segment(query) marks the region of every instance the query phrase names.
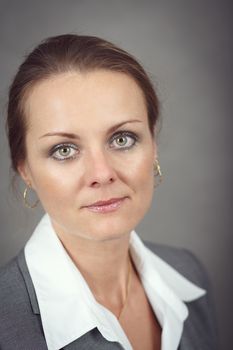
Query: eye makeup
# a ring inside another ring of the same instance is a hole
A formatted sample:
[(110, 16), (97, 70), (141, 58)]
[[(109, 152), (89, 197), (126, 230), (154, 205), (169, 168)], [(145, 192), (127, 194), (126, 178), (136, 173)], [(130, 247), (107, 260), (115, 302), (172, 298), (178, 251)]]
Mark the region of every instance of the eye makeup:
[(139, 136), (134, 132), (126, 130), (119, 130), (111, 136), (109, 143), (110, 143), (110, 148), (113, 148), (117, 150), (128, 150), (134, 146), (139, 140)]
[(76, 158), (79, 153), (79, 148), (75, 145), (76, 144), (63, 142), (52, 147), (49, 151), (49, 157), (50, 157), (56, 160), (61, 161), (68, 160)]
[[(118, 151), (124, 151), (129, 150), (135, 146), (140, 140), (140, 136), (136, 133), (128, 130), (118, 130), (108, 139), (107, 144), (110, 149)], [(80, 147), (73, 143), (69, 142), (62, 142), (55, 145), (49, 149), (48, 153), (48, 157), (58, 161), (68, 161), (77, 158), (80, 153)]]

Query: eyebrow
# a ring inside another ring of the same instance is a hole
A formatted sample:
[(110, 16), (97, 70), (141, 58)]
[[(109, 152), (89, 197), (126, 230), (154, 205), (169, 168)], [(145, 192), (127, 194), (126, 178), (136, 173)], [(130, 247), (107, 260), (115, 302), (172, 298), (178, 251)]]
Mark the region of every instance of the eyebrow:
[[(79, 139), (81, 138), (77, 135), (79, 134), (64, 132), (49, 132), (39, 137), (39, 139), (46, 137), (53, 136), (57, 136), (66, 137), (72, 139)], [(142, 120), (134, 119), (136, 120), (130, 120), (119, 123), (111, 127), (108, 131), (108, 133), (112, 133), (113, 132), (122, 126), (126, 124), (133, 123), (142, 123)]]

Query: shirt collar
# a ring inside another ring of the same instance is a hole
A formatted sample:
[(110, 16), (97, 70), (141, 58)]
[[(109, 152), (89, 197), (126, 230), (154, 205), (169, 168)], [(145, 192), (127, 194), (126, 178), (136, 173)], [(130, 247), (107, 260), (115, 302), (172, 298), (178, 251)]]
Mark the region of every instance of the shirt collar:
[[(170, 265), (163, 260), (146, 247), (134, 230), (131, 234), (130, 245), (130, 251), (138, 271), (141, 272), (142, 278), (149, 276), (152, 271), (157, 274), (157, 278), (160, 278), (160, 280), (168, 289), (172, 290), (174, 294), (182, 301), (189, 302), (194, 300), (200, 297), (205, 294), (205, 291), (201, 288), (197, 286), (182, 275)], [(150, 283), (156, 282), (153, 279)]]
[(146, 247), (134, 230), (131, 234), (130, 245), (130, 252), (151, 305), (158, 319), (162, 329), (161, 350), (172, 350), (177, 349), (182, 335), (184, 321), (188, 316), (188, 309), (184, 302), (194, 301), (202, 296), (207, 292), (205, 290), (197, 286), (184, 277), (172, 267)]
[[(44, 331), (47, 344), (49, 350), (58, 350), (80, 337), (92, 329), (96, 327), (108, 341), (120, 341), (125, 349), (132, 349), (118, 321), (110, 311), (98, 304), (83, 277), (67, 253), (54, 231), (47, 213), (39, 223), (25, 247), (25, 257), (37, 296)], [(162, 350), (174, 349), (174, 344), (179, 342), (182, 333), (183, 321), (188, 317), (188, 310), (183, 301), (189, 301), (194, 300), (205, 294), (205, 291), (190, 282), (146, 247), (133, 230), (130, 240), (130, 252), (152, 307), (163, 329), (162, 340)], [(166, 336), (169, 329), (177, 329), (171, 337)]]

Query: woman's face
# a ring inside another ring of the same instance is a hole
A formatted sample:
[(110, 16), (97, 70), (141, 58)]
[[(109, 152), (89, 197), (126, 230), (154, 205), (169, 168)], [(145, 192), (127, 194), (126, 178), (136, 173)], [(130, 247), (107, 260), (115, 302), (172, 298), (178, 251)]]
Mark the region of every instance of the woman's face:
[(57, 234), (64, 235), (70, 234), (96, 240), (104, 240), (128, 234), (140, 221), (150, 206), (153, 190), (153, 164), (156, 157), (156, 146), (148, 126), (147, 111), (142, 92), (133, 79), (122, 73), (99, 70), (94, 72), (84, 73), (71, 72), (59, 75), (39, 83), (32, 89), (26, 101), (25, 109), (28, 126), (26, 137), (27, 158), (19, 167), (19, 171), (24, 180), (31, 185), (36, 192), (45, 210), (49, 215)]

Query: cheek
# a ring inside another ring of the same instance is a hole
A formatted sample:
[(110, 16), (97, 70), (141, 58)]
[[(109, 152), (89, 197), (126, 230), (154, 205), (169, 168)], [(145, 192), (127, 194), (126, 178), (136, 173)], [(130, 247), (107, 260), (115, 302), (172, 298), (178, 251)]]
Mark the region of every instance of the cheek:
[(130, 163), (127, 169), (130, 169), (130, 174), (132, 179), (134, 183), (143, 188), (146, 187), (150, 186), (153, 181), (153, 166), (154, 158), (152, 153), (149, 152), (145, 154), (147, 155), (143, 155), (134, 159), (134, 162)]
[(134, 163), (129, 165), (128, 169), (130, 169), (130, 175), (128, 178), (128, 183), (134, 193), (135, 205), (136, 213), (139, 217), (143, 217), (149, 208), (151, 204), (152, 199), (154, 190), (154, 172), (153, 170), (154, 156), (152, 152), (147, 152), (140, 157), (135, 158)]
[(78, 186), (79, 182), (77, 179), (79, 178), (78, 173), (75, 177), (73, 171), (68, 171), (60, 163), (59, 167), (49, 166), (48, 167), (45, 163), (42, 167), (38, 166), (33, 168), (32, 175), (33, 182), (35, 190), (42, 204), (45, 208), (49, 205), (54, 205), (55, 202), (58, 207), (60, 203), (64, 201), (68, 201), (72, 198), (71, 194), (74, 193), (75, 188)]

